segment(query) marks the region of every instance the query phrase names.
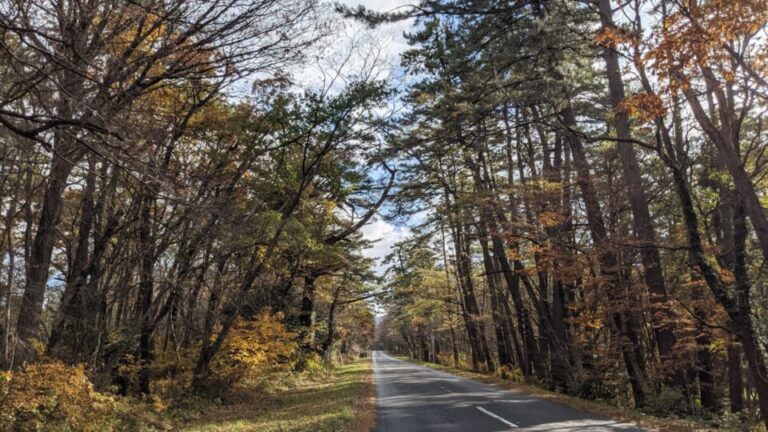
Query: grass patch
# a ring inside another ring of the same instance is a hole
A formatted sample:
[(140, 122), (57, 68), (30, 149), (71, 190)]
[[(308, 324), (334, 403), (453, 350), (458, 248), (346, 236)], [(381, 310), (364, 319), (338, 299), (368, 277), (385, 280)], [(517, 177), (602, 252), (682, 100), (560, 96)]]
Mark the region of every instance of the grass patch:
[(178, 430), (193, 432), (231, 431), (236, 432), (248, 431), (271, 432), (309, 431), (324, 432), (359, 432), (368, 431), (372, 425), (375, 414), (375, 394), (370, 359), (363, 359), (338, 367), (325, 379), (299, 382), (289, 388), (279, 388), (268, 394), (253, 389), (241, 392), (238, 400), (226, 405), (210, 407), (202, 412), (198, 418), (178, 426)]
[(682, 432), (723, 430), (694, 419), (668, 418), (654, 417), (638, 411), (615, 406), (603, 402), (587, 400), (559, 393), (546, 390), (534, 385), (509, 381), (494, 375), (490, 375), (412, 359), (402, 356), (396, 356), (396, 358), (416, 364), (443, 371), (474, 380), (496, 385), (506, 389), (518, 391), (528, 394), (582, 411), (591, 413), (598, 416), (634, 423), (642, 427), (668, 432)]

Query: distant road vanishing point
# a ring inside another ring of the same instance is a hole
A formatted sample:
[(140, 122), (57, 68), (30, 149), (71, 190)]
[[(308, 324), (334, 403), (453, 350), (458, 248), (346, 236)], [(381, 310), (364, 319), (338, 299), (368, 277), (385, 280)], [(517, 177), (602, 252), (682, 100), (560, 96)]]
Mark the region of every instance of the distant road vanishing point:
[(511, 431), (596, 432), (620, 431), (625, 432), (648, 432), (635, 425), (599, 417), (558, 404), (515, 391), (504, 390), (494, 386), (400, 360), (378, 351), (373, 353), (373, 361), (377, 390), (377, 418), (374, 432), (423, 432), (430, 431), (451, 432), (492, 432)]

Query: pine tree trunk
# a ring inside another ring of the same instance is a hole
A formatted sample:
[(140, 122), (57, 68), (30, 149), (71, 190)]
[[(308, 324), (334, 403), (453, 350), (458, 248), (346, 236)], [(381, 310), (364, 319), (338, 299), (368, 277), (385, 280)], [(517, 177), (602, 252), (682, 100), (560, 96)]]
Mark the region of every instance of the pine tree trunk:
[(486, 338), (484, 326), (480, 321), (481, 317), (475, 294), (471, 273), (472, 266), (470, 253), (471, 249), (468, 238), (465, 234), (461, 224), (455, 219), (462, 220), (461, 212), (451, 218), (453, 240), (456, 256), (459, 284), (462, 295), (465, 312), (464, 317), (466, 324), (468, 336), (473, 354), (473, 367), (478, 370), (484, 365), (490, 370), (494, 370), (493, 361), (490, 355)]
[[(499, 221), (503, 225), (506, 221), (502, 211), (495, 205), (495, 201), (491, 199), (491, 204), (484, 202), (479, 206), (481, 218), (488, 228), (494, 256), (497, 261), (512, 298), (517, 316), (518, 326), (522, 339), (524, 352), (522, 354), (523, 364), (523, 372), (526, 377), (535, 372), (539, 379), (543, 379), (545, 368), (533, 330), (533, 326), (525, 305), (519, 286), (520, 279), (517, 273), (512, 268), (507, 255), (505, 241), (500, 237), (501, 231)], [(488, 181), (484, 181), (480, 166), (484, 162), (482, 152), (475, 147), (479, 161), (475, 161), (466, 148), (464, 152), (464, 160), (472, 172), (476, 188), (483, 195), (490, 197), (494, 192), (488, 188)], [(496, 219), (501, 217), (501, 221)]]
[[(758, 339), (752, 321), (749, 303), (749, 284), (744, 281), (737, 281), (737, 300), (732, 298), (719, 276), (718, 272), (708, 262), (704, 252), (698, 225), (698, 220), (689, 187), (681, 169), (671, 165), (676, 188), (680, 200), (688, 237), (690, 258), (693, 264), (698, 267), (699, 271), (715, 297), (727, 312), (731, 321), (731, 325), (742, 344), (750, 372), (754, 380), (758, 396), (758, 401), (764, 422), (768, 427), (768, 366), (759, 346)], [(734, 236), (737, 244), (745, 240), (747, 232), (744, 217), (734, 217)]]
[[(616, 149), (622, 164), (624, 177), (633, 218), (634, 235), (639, 243), (639, 249), (644, 270), (644, 280), (650, 292), (652, 323), (655, 337), (662, 362), (674, 362), (671, 357), (676, 340), (671, 324), (675, 321), (668, 306), (668, 299), (661, 264), (661, 259), (656, 243), (656, 237), (648, 204), (648, 199), (643, 186), (639, 163), (633, 146), (629, 117), (626, 110), (620, 107), (626, 96), (619, 61), (618, 54), (613, 47), (607, 46), (603, 50), (603, 55), (606, 65), (609, 90), (613, 111), (613, 117), (617, 140)], [(615, 29), (611, 0), (599, 0), (599, 10), (603, 32)], [(676, 372), (668, 382), (674, 385), (682, 385), (682, 375)]]
[(645, 393), (647, 381), (645, 374), (644, 359), (642, 353), (638, 331), (638, 325), (633, 317), (622, 310), (627, 302), (622, 286), (625, 282), (618, 268), (618, 261), (609, 243), (596, 191), (592, 183), (589, 165), (580, 138), (572, 131), (576, 126), (575, 116), (570, 105), (562, 112), (564, 126), (570, 130), (566, 135), (572, 152), (574, 165), (577, 175), (577, 184), (580, 189), (586, 210), (588, 224), (591, 235), (596, 247), (599, 251), (600, 271), (607, 294), (614, 310), (611, 314), (614, 329), (618, 333), (620, 349), (627, 371), (636, 405), (641, 407), (646, 401)]
[(493, 259), (489, 251), (487, 230), (481, 220), (478, 224), (479, 235), (482, 249), (483, 261), (491, 300), (493, 323), (496, 336), (499, 362), (502, 367), (509, 366), (513, 363), (511, 344), (511, 337), (506, 333), (504, 312), (499, 294), (499, 283), (498, 272), (494, 265)]
[(300, 310), (298, 318), (300, 347), (305, 353), (312, 351), (312, 347), (314, 343), (314, 335), (315, 313), (314, 307), (315, 291), (315, 283), (318, 276), (312, 275), (306, 275), (304, 278), (304, 284)]
[(741, 351), (741, 347), (732, 342), (730, 342), (727, 348), (728, 376), (729, 385), (728, 386), (728, 394), (730, 405), (730, 411), (733, 413), (739, 413), (743, 411), (744, 403), (743, 395), (744, 391), (743, 386), (742, 368), (741, 364), (742, 360)]
[(763, 208), (755, 188), (750, 179), (734, 146), (733, 137), (723, 133), (716, 127), (708, 117), (697, 96), (692, 89), (684, 87), (683, 90), (690, 107), (698, 123), (717, 148), (719, 156), (724, 163), (732, 178), (736, 192), (742, 201), (751, 222), (756, 235), (764, 258), (768, 260), (768, 218)]

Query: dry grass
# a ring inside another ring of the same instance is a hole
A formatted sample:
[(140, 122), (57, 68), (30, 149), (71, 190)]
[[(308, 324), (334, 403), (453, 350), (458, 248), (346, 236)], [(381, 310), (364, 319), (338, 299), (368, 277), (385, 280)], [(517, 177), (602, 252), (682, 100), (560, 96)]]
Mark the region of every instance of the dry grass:
[(371, 430), (375, 422), (376, 412), (376, 390), (373, 372), (369, 361), (368, 366), (363, 375), (364, 389), (354, 408), (354, 416), (347, 426), (344, 430), (346, 432), (367, 432)]
[(503, 388), (529, 394), (579, 410), (591, 413), (600, 416), (634, 423), (642, 427), (665, 432), (699, 432), (719, 430), (723, 429), (714, 428), (702, 422), (694, 420), (674, 418), (661, 418), (648, 415), (638, 411), (614, 406), (603, 402), (587, 400), (550, 391), (528, 384), (509, 381), (497, 376), (484, 374), (411, 359), (404, 357), (397, 357), (403, 360), (451, 373), (463, 377), (499, 386)]
[(302, 382), (290, 388), (278, 390), (270, 394), (265, 394), (256, 390), (246, 391), (233, 403), (223, 406), (211, 407), (205, 410), (195, 419), (178, 426), (178, 430), (193, 432), (231, 431), (288, 432), (310, 431), (317, 432), (361, 432), (370, 430), (375, 414), (375, 398), (370, 358), (349, 363), (337, 368), (327, 379)]

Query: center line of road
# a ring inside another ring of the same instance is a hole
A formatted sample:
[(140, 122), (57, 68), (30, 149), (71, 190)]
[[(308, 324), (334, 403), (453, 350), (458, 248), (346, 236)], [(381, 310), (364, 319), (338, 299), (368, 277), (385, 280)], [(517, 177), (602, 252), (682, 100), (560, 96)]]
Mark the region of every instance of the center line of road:
[(495, 419), (500, 421), (513, 428), (519, 428), (516, 424), (509, 421), (485, 409), (481, 407), (477, 406), (477, 409), (491, 417), (495, 418)]

